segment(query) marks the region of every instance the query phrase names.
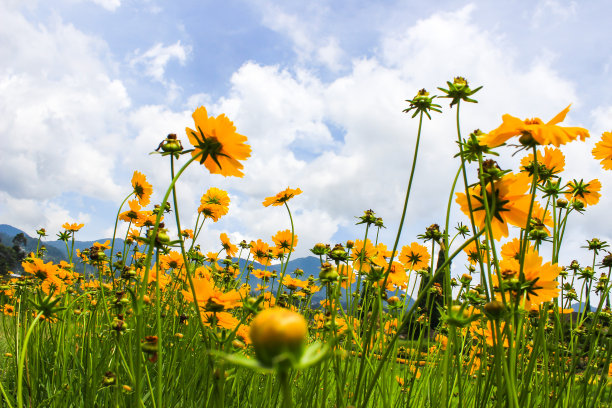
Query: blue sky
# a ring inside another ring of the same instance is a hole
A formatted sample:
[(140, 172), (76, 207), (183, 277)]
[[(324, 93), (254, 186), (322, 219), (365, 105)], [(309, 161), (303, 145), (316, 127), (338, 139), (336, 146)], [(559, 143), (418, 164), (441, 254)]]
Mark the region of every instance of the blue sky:
[[(355, 225), (355, 216), (372, 207), (388, 226), (380, 236), (390, 247), (396, 232), (418, 123), (401, 112), (420, 87), (432, 91), (457, 75), (465, 76), (473, 86), (485, 85), (477, 98), (481, 103), (462, 107), (464, 135), (476, 128), (489, 130), (499, 125), (503, 113), (548, 120), (572, 102), (566, 124), (587, 127), (592, 133), (589, 142), (564, 146), (567, 162), (564, 180), (600, 178), (604, 195), (599, 205), (570, 220), (564, 261), (590, 258), (579, 246), (594, 236), (610, 240), (611, 177), (589, 155), (603, 131), (612, 131), (612, 30), (607, 20), (612, 10), (609, 2), (529, 1), (508, 2), (324, 1), (248, 1), (60, 0), (52, 2), (4, 0), (0, 5), (0, 129), (4, 146), (0, 151), (0, 221), (21, 228), (30, 234), (43, 225), (54, 235), (65, 221), (86, 223), (78, 238), (93, 239), (110, 235), (119, 202), (130, 192), (130, 179), (134, 169), (145, 173), (154, 186), (157, 201), (168, 183), (167, 163), (149, 154), (167, 133), (176, 133), (186, 142), (184, 127), (192, 125), (191, 111), (204, 104), (212, 114), (227, 113), (254, 149), (242, 180), (207, 174), (203, 167), (191, 167), (178, 185), (184, 226), (192, 225), (200, 196), (212, 185), (229, 191), (232, 201), (228, 216), (209, 227), (201, 245), (207, 250), (217, 249), (219, 232), (227, 232), (233, 240), (270, 239), (271, 234), (290, 226), (283, 208), (263, 208), (263, 199), (291, 185), (305, 191), (291, 202), (299, 238), (298, 255), (305, 255), (316, 241), (333, 243), (362, 237), (363, 229)], [(431, 223), (442, 223), (452, 177), (456, 171), (454, 113), (443, 102), (444, 112), (426, 123), (403, 243), (410, 243)], [(520, 155), (511, 159), (506, 151), (501, 165), (516, 168)], [(452, 224), (467, 220), (454, 210)]]

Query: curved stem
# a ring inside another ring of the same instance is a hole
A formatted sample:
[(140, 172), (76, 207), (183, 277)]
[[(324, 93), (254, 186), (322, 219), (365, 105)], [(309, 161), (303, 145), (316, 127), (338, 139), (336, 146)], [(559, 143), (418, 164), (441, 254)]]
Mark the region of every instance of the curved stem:
[(23, 395), (22, 397), (23, 389), (23, 368), (25, 363), (25, 359), (27, 354), (27, 348), (30, 337), (36, 324), (39, 320), (43, 314), (43, 311), (39, 312), (34, 320), (30, 326), (23, 341), (22, 350), (19, 358), (18, 367), (17, 392), (17, 408), (23, 408)]
[(290, 220), (291, 224), (291, 246), (288, 253), (287, 258), (282, 266), (281, 272), (281, 276), (279, 278), (279, 284), (277, 292), (276, 299), (278, 299), (280, 295), (283, 285), (283, 278), (284, 278), (291, 254), (294, 249), (294, 239), (295, 235), (294, 228), (294, 224), (291, 212), (286, 201), (284, 203), (289, 215)]

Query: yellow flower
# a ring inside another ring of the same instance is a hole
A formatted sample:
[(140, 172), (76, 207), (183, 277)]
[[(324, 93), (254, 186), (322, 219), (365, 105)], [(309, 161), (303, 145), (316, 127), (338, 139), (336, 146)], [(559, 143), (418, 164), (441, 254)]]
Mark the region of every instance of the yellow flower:
[(287, 189), (278, 193), (274, 196), (268, 197), (263, 201), (263, 206), (267, 207), (271, 205), (274, 206), (279, 206), (283, 204), (295, 196), (300, 194), (303, 192), (299, 188), (295, 189), (288, 188)]
[(166, 255), (160, 255), (160, 264), (163, 269), (178, 269), (182, 268), (184, 264), (184, 260), (182, 254), (178, 252), (173, 250)]
[(263, 270), (259, 269), (256, 269), (252, 271), (252, 275), (259, 279), (264, 279), (264, 278), (268, 279), (271, 278), (272, 274), (272, 271)]
[(147, 181), (145, 175), (135, 170), (131, 181), (134, 192), (138, 199), (138, 201), (142, 207), (146, 207), (150, 202), (150, 197), (152, 193), (152, 186)]
[(589, 135), (588, 130), (578, 127), (567, 127), (557, 126), (558, 123), (562, 122), (569, 111), (570, 105), (545, 124), (540, 118), (527, 119), (523, 121), (508, 114), (502, 116), (503, 122), (501, 126), (485, 135), (480, 139), (481, 143), (491, 147), (495, 147), (500, 145), (509, 139), (514, 136), (521, 136), (520, 143), (527, 145), (534, 143), (542, 145), (553, 145), (557, 147), (561, 145), (574, 140), (579, 137), (583, 142)]
[(253, 320), (250, 327), (250, 337), (257, 356), (261, 363), (267, 366), (273, 366), (276, 358), (285, 353), (290, 353), (298, 361), (302, 355), (308, 334), (308, 329), (307, 322), (301, 314), (282, 308), (271, 308), (260, 312)]
[(588, 205), (593, 205), (597, 204), (601, 195), (599, 192), (601, 189), (601, 184), (598, 179), (594, 179), (587, 183), (584, 183), (583, 180), (578, 181), (576, 180), (571, 181), (567, 184), (571, 191), (565, 195), (568, 200), (572, 200), (579, 201), (583, 203), (585, 207)]
[(251, 247), (250, 251), (253, 256), (255, 261), (263, 265), (269, 265), (270, 263), (269, 252), (270, 248), (268, 244), (264, 242), (259, 238), (256, 242), (254, 241), (251, 242)]
[(84, 225), (85, 224), (80, 224), (74, 223), (70, 224), (66, 222), (61, 226), (66, 230), (71, 232), (75, 232), (81, 229)]
[(603, 168), (607, 170), (612, 170), (612, 132), (603, 132), (601, 140), (595, 146), (592, 151), (594, 158), (601, 161)]
[(140, 214), (141, 207), (137, 200), (131, 200), (127, 202), (129, 203), (130, 210), (124, 212), (119, 215), (119, 219), (126, 222), (134, 222), (140, 218), (141, 212)]
[[(501, 255), (503, 259), (514, 259), (518, 260), (520, 253), (520, 246), (521, 242), (518, 238), (514, 238), (513, 240), (506, 243), (501, 247)], [(534, 251), (535, 247), (529, 244), (527, 251)]]
[(406, 268), (412, 270), (419, 270), (427, 267), (430, 259), (430, 255), (426, 247), (414, 242), (409, 245), (404, 246), (401, 251), (399, 258), (399, 261), (403, 263)]
[(292, 276), (286, 275), (285, 275), (281, 283), (291, 291), (298, 290), (296, 289), (302, 288), (306, 288), (309, 284), (308, 280), (302, 280), (295, 278), (290, 277)]
[[(538, 175), (539, 181), (545, 181), (564, 170), (565, 160), (563, 153), (559, 149), (548, 147), (544, 148), (544, 155), (539, 151), (537, 151)], [(521, 160), (521, 168), (531, 176), (534, 174), (534, 158), (533, 154), (530, 154)]]
[[(526, 174), (522, 173), (516, 175), (509, 173), (502, 177), (501, 179), (494, 182), (494, 186), (495, 196), (491, 192), (491, 182), (486, 185), (486, 194), (489, 207), (491, 214), (491, 225), (494, 238), (498, 240), (502, 237), (508, 236), (508, 223), (521, 228), (525, 228), (527, 221), (531, 196), (525, 193), (529, 188), (530, 177)], [(475, 222), (479, 229), (485, 228), (485, 222), (486, 214), (484, 206), (484, 200), (480, 184), (469, 189), (473, 213)], [(460, 206), (462, 211), (469, 216), (469, 209), (467, 197), (464, 193), (457, 193), (456, 201)]]
[(212, 219), (215, 223), (223, 216), (227, 214), (229, 207), (230, 199), (227, 193), (223, 190), (213, 187), (212, 186), (201, 198), (201, 204), (198, 210), (204, 216)]
[(192, 115), (195, 123), (196, 131), (187, 127), (186, 132), (190, 142), (195, 148), (191, 154), (195, 157), (196, 155), (201, 154), (199, 161), (213, 174), (220, 174), (224, 176), (232, 176), (243, 177), (244, 174), (240, 171), (244, 167), (238, 160), (246, 160), (251, 155), (251, 147), (243, 142), (247, 142), (247, 137), (236, 132), (234, 124), (223, 114), (216, 117), (208, 117), (207, 110), (203, 107), (198, 107)]
[[(208, 279), (205, 278), (201, 279), (193, 279), (198, 305), (202, 308), (208, 311), (215, 312), (234, 308), (240, 306), (242, 303), (242, 297), (240, 292), (235, 290), (224, 292), (215, 287), (213, 282)], [(185, 299), (190, 302), (194, 302), (193, 294), (191, 290), (183, 290), (182, 292)]]
[[(501, 260), (499, 264), (501, 276), (506, 291), (504, 295), (510, 294), (510, 300), (516, 302), (518, 301), (526, 310), (530, 310), (534, 306), (550, 300), (557, 297), (559, 292), (557, 278), (562, 268), (555, 264), (547, 263), (543, 264), (543, 258), (534, 250), (529, 250), (525, 255), (522, 276), (520, 273), (520, 265), (518, 260), (511, 258)], [(499, 288), (499, 275), (493, 277), (493, 284)]]
[(207, 312), (202, 314), (202, 319), (203, 323), (207, 326), (220, 327), (225, 329), (232, 330), (236, 328), (240, 321), (229, 313), (225, 312)]
[(272, 237), (272, 239), (278, 249), (279, 248), (282, 252), (290, 252), (294, 251), (297, 245), (298, 239), (297, 235), (292, 235), (290, 230), (285, 230), (283, 231), (278, 231), (277, 234)]
[(222, 245), (223, 249), (226, 251), (226, 255), (229, 257), (234, 257), (237, 251), (237, 246), (232, 244), (229, 239), (229, 238), (226, 233), (221, 233), (220, 238)]
[(464, 250), (471, 265), (475, 265), (482, 261), (482, 262), (487, 263), (489, 259), (489, 253), (488, 248), (486, 244), (480, 241), (473, 241), (465, 247)]

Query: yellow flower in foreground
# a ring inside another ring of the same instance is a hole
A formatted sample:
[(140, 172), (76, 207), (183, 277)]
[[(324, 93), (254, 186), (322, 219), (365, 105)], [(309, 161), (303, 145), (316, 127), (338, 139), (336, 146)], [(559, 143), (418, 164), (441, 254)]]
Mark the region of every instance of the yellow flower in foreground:
[(74, 223), (70, 224), (66, 222), (61, 227), (68, 231), (75, 232), (81, 229), (84, 225), (85, 224), (80, 224)]
[[(508, 236), (508, 223), (521, 228), (525, 228), (527, 221), (530, 202), (531, 198), (529, 194), (525, 194), (529, 188), (530, 177), (526, 174), (522, 173), (516, 175), (509, 173), (504, 176), (499, 180), (494, 182), (495, 197), (491, 192), (491, 182), (486, 185), (489, 207), (491, 214), (491, 225), (494, 238), (498, 240), (502, 237)], [(469, 189), (474, 217), (475, 222), (479, 229), (485, 228), (485, 222), (486, 214), (484, 206), (484, 199), (480, 185), (477, 185)], [(462, 211), (469, 217), (469, 209), (467, 197), (464, 193), (457, 193), (456, 201), (460, 206)], [(495, 204), (493, 207), (493, 200)]]
[(257, 357), (261, 363), (267, 366), (273, 366), (276, 358), (285, 353), (292, 355), (296, 361), (299, 361), (304, 349), (308, 334), (308, 329), (307, 322), (301, 314), (282, 308), (271, 308), (260, 312), (253, 320), (250, 327), (250, 337)]
[(263, 206), (267, 207), (271, 205), (274, 206), (279, 206), (283, 204), (295, 196), (300, 194), (303, 192), (299, 188), (295, 189), (288, 188), (287, 189), (278, 193), (274, 196), (268, 197), (263, 201)]
[(521, 120), (508, 114), (502, 116), (503, 122), (501, 126), (485, 135), (481, 138), (480, 142), (490, 147), (495, 147), (501, 145), (513, 136), (521, 136), (520, 142), (525, 145), (529, 145), (534, 142), (541, 145), (553, 145), (557, 147), (561, 145), (574, 140), (579, 137), (583, 142), (589, 135), (588, 130), (578, 127), (567, 127), (557, 126), (558, 123), (562, 122), (569, 111), (570, 105), (558, 114), (549, 122), (545, 123), (539, 118)]
[(592, 151), (594, 158), (601, 161), (603, 168), (607, 170), (612, 170), (612, 132), (603, 132), (601, 140), (595, 146)]
[(223, 114), (216, 117), (209, 117), (204, 107), (198, 107), (192, 115), (195, 123), (196, 131), (187, 127), (186, 132), (190, 142), (196, 149), (191, 153), (194, 157), (200, 153), (199, 161), (213, 174), (220, 174), (224, 176), (232, 176), (243, 177), (241, 170), (244, 166), (240, 162), (240, 160), (246, 160), (251, 155), (251, 147), (244, 143), (247, 141), (247, 137), (236, 132), (234, 124)]
[(139, 202), (142, 207), (146, 207), (150, 202), (150, 197), (152, 193), (152, 185), (147, 182), (145, 175), (135, 170), (131, 181), (134, 192), (137, 197)]

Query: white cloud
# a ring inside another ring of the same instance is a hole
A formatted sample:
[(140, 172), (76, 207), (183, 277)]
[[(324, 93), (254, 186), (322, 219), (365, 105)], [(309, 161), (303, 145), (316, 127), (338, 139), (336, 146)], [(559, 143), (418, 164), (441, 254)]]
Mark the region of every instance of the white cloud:
[[(309, 65), (314, 63), (319, 64), (335, 72), (341, 68), (346, 56), (343, 50), (339, 45), (338, 39), (332, 35), (321, 35), (320, 23), (327, 8), (318, 4), (303, 3), (308, 13), (300, 14), (285, 11), (282, 6), (263, 0), (260, 4), (263, 24), (276, 31), (290, 38), (293, 43), (293, 49), (298, 57), (298, 63)], [(308, 22), (303, 21), (305, 14), (309, 16)]]
[[(433, 91), (456, 75), (465, 75), (473, 86), (485, 85), (476, 96), (480, 104), (462, 104), (462, 131), (464, 135), (478, 127), (488, 130), (499, 125), (502, 113), (548, 120), (569, 103), (580, 106), (576, 85), (554, 69), (554, 60), (549, 54), (527, 60), (519, 59), (508, 36), (474, 19), (473, 7), (431, 15), (408, 27), (382, 27), (376, 52), (350, 60), (340, 41), (317, 25), (311, 33), (302, 15), (270, 7), (266, 23), (292, 39), (298, 58), (297, 64), (282, 67), (246, 61), (231, 77), (229, 92), (221, 98), (198, 92), (187, 99), (184, 111), (161, 105), (132, 106), (106, 44), (58, 20), (53, 24), (31, 24), (15, 11), (0, 16), (0, 34), (9, 40), (0, 52), (0, 133), (10, 136), (0, 154), (0, 185), (4, 209), (0, 217), (39, 227), (43, 211), (65, 220), (78, 218), (51, 200), (61, 191), (71, 191), (119, 202), (129, 191), (129, 177), (134, 169), (144, 172), (155, 187), (154, 201), (160, 201), (169, 181), (168, 158), (148, 155), (168, 133), (177, 133), (187, 145), (184, 128), (192, 125), (191, 112), (198, 104), (206, 104), (210, 114), (226, 113), (236, 124), (238, 132), (247, 135), (254, 152), (245, 163), (245, 178), (239, 179), (211, 175), (195, 163), (178, 183), (183, 228), (192, 228), (200, 195), (212, 185), (228, 190), (233, 200), (227, 217), (207, 228), (202, 241), (204, 251), (216, 249), (219, 232), (228, 231), (234, 240), (265, 238), (290, 226), (284, 208), (263, 208), (261, 200), (291, 185), (305, 191), (290, 202), (299, 239), (297, 256), (305, 256), (314, 243), (331, 241), (342, 229), (342, 240), (363, 234), (363, 227), (351, 227), (366, 208), (373, 208), (384, 220), (389, 229), (381, 231), (381, 240), (390, 245), (395, 235), (412, 160), (417, 123), (401, 112), (420, 87)], [(444, 105), (444, 114), (424, 121), (422, 143), (403, 242), (410, 242), (432, 222), (442, 223), (452, 179), (457, 169), (455, 119), (446, 99), (435, 100)], [(132, 54), (131, 65), (171, 90), (181, 85), (166, 73), (171, 61), (187, 64), (191, 49), (178, 41), (170, 45), (158, 43), (146, 51)], [(588, 160), (591, 144), (567, 146), (568, 178), (602, 178), (605, 190), (612, 180)], [(610, 201), (603, 201), (601, 206), (570, 222), (568, 247), (582, 241), (588, 231), (610, 230), (605, 213)], [(593, 119), (596, 128), (610, 128), (608, 107), (601, 107)], [(322, 66), (342, 73), (329, 80), (320, 79), (317, 70)], [(571, 125), (588, 126), (575, 121), (572, 111), (565, 122)], [(465, 218), (453, 210), (451, 225)], [(501, 159), (506, 167), (519, 159)]]
[(16, 12), (5, 10), (0, 18), (0, 36), (7, 39), (0, 53), (0, 132), (4, 134), (0, 165), (0, 187), (16, 198), (48, 198), (64, 192), (74, 191), (94, 197), (113, 196), (118, 192), (112, 177), (115, 153), (120, 149), (123, 113), (130, 105), (130, 100), (121, 82), (112, 78), (109, 73), (114, 67), (105, 61), (108, 51), (104, 43), (97, 39), (83, 34), (72, 26), (56, 19), (48, 25), (33, 25)]
[(110, 11), (114, 11), (121, 6), (121, 0), (92, 0), (93, 2), (94, 3)]
[(142, 52), (138, 49), (134, 51), (134, 55), (130, 59), (130, 66), (134, 67), (138, 66), (142, 66), (146, 75), (161, 83), (166, 84), (165, 73), (168, 63), (173, 59), (177, 60), (179, 64), (184, 65), (191, 51), (191, 47), (182, 45), (180, 40), (173, 44), (165, 46), (161, 43), (157, 43), (146, 51)]
[(563, 1), (563, 2), (555, 0), (539, 0), (537, 3), (532, 15), (531, 20), (532, 26), (538, 28), (543, 25), (548, 26), (553, 22), (555, 24), (560, 24), (575, 14), (578, 8), (578, 4), (574, 1)]

